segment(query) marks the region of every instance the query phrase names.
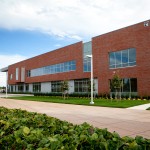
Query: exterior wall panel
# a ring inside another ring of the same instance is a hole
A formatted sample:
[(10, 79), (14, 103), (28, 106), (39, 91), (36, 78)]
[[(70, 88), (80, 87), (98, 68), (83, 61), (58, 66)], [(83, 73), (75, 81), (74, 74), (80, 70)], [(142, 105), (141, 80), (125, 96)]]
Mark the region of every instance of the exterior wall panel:
[(43, 82), (45, 83), (41, 83), (41, 92), (46, 93), (50, 93), (51, 91), (51, 83), (49, 82)]
[[(113, 76), (113, 72), (115, 71), (119, 71), (119, 74), (121, 78), (137, 78), (138, 82), (138, 94), (141, 95), (147, 95), (149, 94), (150, 84), (150, 64), (149, 60), (150, 56), (150, 43), (148, 39), (150, 39), (150, 26), (144, 27), (143, 22), (138, 24), (131, 26), (118, 30), (99, 36), (92, 39), (93, 46), (92, 48), (93, 52), (94, 64), (94, 76), (99, 78), (98, 79), (98, 89), (99, 93), (109, 93), (110, 89), (109, 88), (109, 81)], [(130, 67), (114, 69), (109, 69), (109, 52), (117, 51), (127, 49), (129, 48), (136, 48), (136, 66), (134, 67)]]
[[(111, 32), (92, 38), (92, 48), (93, 60), (94, 78), (97, 78), (96, 83), (97, 89), (99, 94), (109, 93), (110, 91), (109, 83), (109, 79), (112, 79), (114, 71), (119, 71), (120, 78), (137, 78), (137, 87), (139, 95), (149, 95), (150, 83), (150, 40), (149, 42), (150, 36), (150, 22), (148, 26), (144, 26), (144, 22), (143, 22)], [(44, 83), (54, 81), (69, 80), (69, 84), (71, 87), (69, 93), (73, 92), (74, 83), (73, 80), (76, 79), (90, 78), (90, 72), (83, 72), (83, 42), (79, 42), (53, 51), (52, 51), (26, 60), (9, 66), (8, 69), (8, 85), (14, 85), (20, 83), (20, 82), (25, 83), (29, 83), (29, 91), (32, 91), (32, 83), (41, 82), (43, 87), (41, 91), (45, 91)], [(136, 66), (114, 69), (109, 69), (109, 53), (122, 50), (128, 49), (131, 48), (136, 48)], [(26, 74), (28, 70), (61, 63), (69, 61), (73, 61), (71, 60), (76, 60), (76, 71), (72, 71), (68, 72), (53, 74), (46, 75), (33, 77), (27, 77)], [(21, 75), (21, 68), (25, 68), (25, 77), (23, 82)], [(18, 80), (16, 80), (16, 68), (18, 68), (19, 72)], [(12, 80), (10, 77), (12, 73)]]
[[(68, 72), (53, 74), (40, 76), (34, 77), (29, 77), (25, 76), (25, 81), (26, 83), (41, 82), (45, 82), (63, 80), (67, 80), (80, 78), (87, 77), (89, 78), (90, 77), (90, 73), (83, 73), (83, 59), (82, 46), (82, 42), (78, 42), (80, 43), (75, 43), (75, 44), (64, 47), (57, 50), (52, 51), (26, 60), (9, 66), (9, 76), (11, 74), (15, 75), (15, 69), (18, 68), (19, 68), (20, 71), (20, 68), (24, 67), (26, 71), (29, 70), (42, 67), (56, 64), (65, 62), (67, 61), (76, 60), (76, 71), (72, 71)], [(20, 77), (19, 76), (19, 81), (16, 81), (14, 77), (11, 81), (9, 77), (8, 80), (9, 78), (8, 83), (11, 84), (15, 84), (20, 81)]]

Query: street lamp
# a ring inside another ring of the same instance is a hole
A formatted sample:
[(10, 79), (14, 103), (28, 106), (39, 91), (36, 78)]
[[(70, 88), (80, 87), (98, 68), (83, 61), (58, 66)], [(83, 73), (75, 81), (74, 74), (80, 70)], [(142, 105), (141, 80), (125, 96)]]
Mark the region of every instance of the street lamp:
[(8, 81), (7, 83), (8, 77), (8, 72), (6, 70), (6, 92), (5, 90), (6, 94), (6, 99), (8, 96), (7, 89), (8, 91), (7, 87)]
[(91, 58), (91, 99), (90, 104), (94, 104), (93, 97), (93, 56), (91, 55), (86, 55), (86, 57)]

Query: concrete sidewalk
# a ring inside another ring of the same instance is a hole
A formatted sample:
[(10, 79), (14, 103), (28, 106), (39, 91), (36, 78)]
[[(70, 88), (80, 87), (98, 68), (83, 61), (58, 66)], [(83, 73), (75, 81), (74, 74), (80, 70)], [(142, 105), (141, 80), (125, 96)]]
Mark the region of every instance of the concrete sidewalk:
[[(7, 94), (7, 97), (15, 97), (28, 96), (35, 96), (32, 94)], [(2, 98), (6, 98), (6, 93), (0, 93), (0, 97)]]
[(150, 102), (149, 104), (145, 104), (137, 106), (126, 108), (128, 109), (132, 109), (141, 110), (145, 110), (150, 107)]
[(52, 103), (38, 102), (30, 101), (16, 100), (0, 98), (0, 106), (3, 106), (9, 108), (20, 108), (24, 110), (32, 111), (33, 112), (44, 113), (50, 116), (51, 116), (74, 123), (75, 124), (80, 124), (84, 122), (86, 122), (96, 127), (102, 128), (106, 128), (111, 132), (115, 131), (119, 133), (122, 136), (130, 136), (135, 137), (136, 135), (140, 135), (146, 138), (150, 138), (150, 111), (142, 110), (126, 109), (112, 108), (102, 107), (86, 106), (76, 105), (64, 104)]

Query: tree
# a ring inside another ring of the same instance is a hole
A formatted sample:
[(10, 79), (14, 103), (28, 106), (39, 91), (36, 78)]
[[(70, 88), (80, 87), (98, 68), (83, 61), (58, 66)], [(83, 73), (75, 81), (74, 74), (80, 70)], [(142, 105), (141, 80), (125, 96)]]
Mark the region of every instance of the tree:
[[(111, 88), (114, 88), (115, 90), (115, 99), (118, 99), (118, 96), (121, 100), (121, 90), (122, 84), (122, 80), (116, 72), (115, 72), (113, 77), (111, 81)], [(119, 95), (117, 94), (120, 93)]]
[(66, 81), (62, 81), (61, 86), (62, 91), (62, 95), (64, 98), (65, 99), (66, 99), (66, 95), (68, 95), (69, 85), (68, 86), (68, 81), (64, 80)]

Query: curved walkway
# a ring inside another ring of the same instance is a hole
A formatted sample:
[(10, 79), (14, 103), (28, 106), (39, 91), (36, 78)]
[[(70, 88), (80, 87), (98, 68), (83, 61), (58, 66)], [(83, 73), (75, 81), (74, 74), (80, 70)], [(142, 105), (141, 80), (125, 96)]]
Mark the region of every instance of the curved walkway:
[(112, 132), (114, 131), (118, 132), (121, 136), (126, 136), (126, 135), (134, 137), (137, 135), (140, 135), (146, 138), (150, 138), (150, 111), (146, 110), (125, 109), (115, 108), (100, 107), (88, 106), (75, 105), (65, 104), (52, 103), (38, 102), (32, 101), (14, 100), (10, 99), (0, 98), (0, 106), (3, 106), (9, 108), (20, 108), (24, 110), (41, 113), (44, 113), (50, 116), (51, 116), (74, 123), (75, 124), (80, 124), (84, 122), (86, 122), (96, 127), (102, 128), (106, 128), (110, 131)]
[(137, 106), (127, 108), (127, 109), (131, 109), (142, 110), (147, 110), (145, 109), (150, 108), (150, 102), (149, 104), (145, 104)]

